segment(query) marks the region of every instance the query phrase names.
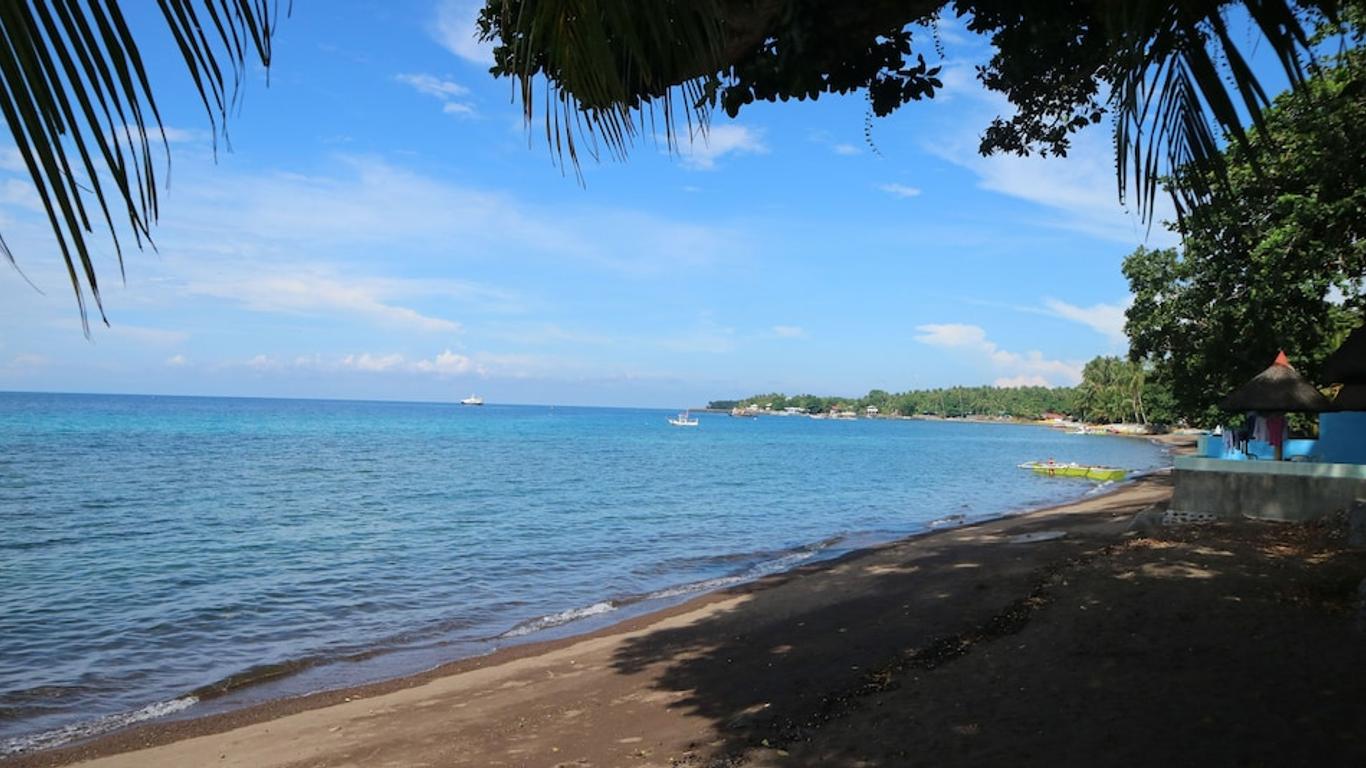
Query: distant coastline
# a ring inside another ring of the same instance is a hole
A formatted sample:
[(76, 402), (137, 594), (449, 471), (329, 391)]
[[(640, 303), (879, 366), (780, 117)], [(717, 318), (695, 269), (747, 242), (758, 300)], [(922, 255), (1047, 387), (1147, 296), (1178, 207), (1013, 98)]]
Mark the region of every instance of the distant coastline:
[[(1088, 434), (1105, 434), (1127, 436), (1153, 436), (1171, 433), (1189, 433), (1199, 430), (1172, 429), (1164, 425), (1117, 422), (1096, 422), (1076, 420), (1069, 416), (1061, 416), (1054, 418), (1031, 418), (1007, 415), (995, 416), (977, 414), (948, 416), (930, 413), (920, 413), (909, 415), (846, 411), (846, 415), (839, 418), (829, 418), (823, 414), (817, 414), (758, 409), (745, 412), (745, 417), (807, 418), (819, 420), (850, 420), (913, 421), (1040, 426), (1071, 431), (1083, 431)], [(718, 408), (710, 406), (691, 408), (690, 412), (720, 415), (738, 415), (735, 408)]]

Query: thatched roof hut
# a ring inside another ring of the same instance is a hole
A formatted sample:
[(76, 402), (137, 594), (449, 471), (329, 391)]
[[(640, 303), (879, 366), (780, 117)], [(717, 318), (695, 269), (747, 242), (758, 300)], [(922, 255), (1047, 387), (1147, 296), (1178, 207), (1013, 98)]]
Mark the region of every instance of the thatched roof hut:
[(1323, 378), (1328, 383), (1355, 384), (1366, 384), (1366, 324), (1363, 324), (1350, 334), (1339, 348), (1326, 358), (1323, 367)]
[(1333, 405), (1318, 389), (1291, 366), (1286, 355), (1282, 351), (1272, 365), (1225, 398), (1220, 404), (1220, 408), (1227, 411), (1256, 411), (1266, 413), (1301, 412), (1320, 412), (1333, 410)]

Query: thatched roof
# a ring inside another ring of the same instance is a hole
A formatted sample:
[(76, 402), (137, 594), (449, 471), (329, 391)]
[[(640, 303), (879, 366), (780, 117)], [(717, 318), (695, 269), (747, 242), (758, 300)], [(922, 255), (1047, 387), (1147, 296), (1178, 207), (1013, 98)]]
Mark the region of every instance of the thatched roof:
[(1366, 384), (1350, 384), (1342, 387), (1332, 402), (1334, 411), (1366, 411)]
[(1358, 384), (1366, 384), (1366, 323), (1351, 333), (1339, 348), (1325, 359), (1323, 370), (1323, 377), (1327, 383)]
[(1269, 413), (1288, 412), (1319, 412), (1333, 410), (1332, 403), (1290, 365), (1285, 355), (1282, 351), (1271, 366), (1225, 398), (1219, 405), (1225, 411), (1256, 411)]

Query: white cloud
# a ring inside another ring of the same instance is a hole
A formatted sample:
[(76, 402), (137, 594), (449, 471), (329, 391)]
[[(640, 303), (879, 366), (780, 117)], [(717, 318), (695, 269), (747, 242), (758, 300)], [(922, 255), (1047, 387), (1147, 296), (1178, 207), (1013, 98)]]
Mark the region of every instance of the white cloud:
[(708, 130), (696, 132), (689, 143), (679, 145), (678, 152), (685, 167), (697, 170), (713, 170), (717, 161), (728, 155), (765, 154), (769, 151), (762, 139), (760, 131), (736, 124), (712, 125)]
[[(413, 359), (401, 353), (355, 353), (331, 357), (318, 354), (295, 357), (292, 364), (295, 369), (332, 373), (343, 371), (350, 371), (368, 374), (435, 376), (439, 378), (467, 375), (483, 377), (493, 374), (510, 377), (521, 377), (546, 366), (545, 361), (526, 355), (502, 355), (482, 353), (472, 356), (454, 352), (448, 348), (430, 358)], [(283, 369), (283, 365), (273, 358), (259, 355), (246, 365), (259, 369)]]
[[(210, 131), (193, 129), (183, 129), (165, 126), (164, 131), (167, 142), (174, 144), (179, 143), (195, 143), (212, 141), (213, 136)], [(152, 138), (160, 138), (159, 134), (154, 133)]]
[(949, 9), (942, 9), (936, 17), (935, 27), (939, 36), (944, 42), (959, 46), (979, 43), (984, 39), (974, 35), (966, 27), (965, 23)]
[(477, 18), (484, 4), (483, 0), (444, 0), (437, 7), (436, 17), (432, 29), (433, 37), (446, 49), (465, 60), (487, 68), (493, 64), (493, 44), (478, 40)]
[(781, 338), (804, 338), (806, 334), (803, 328), (793, 325), (776, 325), (771, 328), (774, 335)]
[(1004, 388), (1041, 387), (1046, 387), (1050, 386), (1049, 382), (1041, 375), (1019, 375), (1012, 377), (1005, 377), (996, 379), (993, 383), (994, 386)]
[(188, 363), (188, 359), (182, 354), (177, 354), (170, 357), (165, 360), (165, 365), (169, 367), (185, 367)]
[(845, 143), (836, 143), (831, 148), (835, 154), (843, 156), (852, 156), (861, 154), (862, 151), (857, 147), (851, 144)]
[(1039, 350), (1017, 353), (1002, 349), (994, 342), (988, 339), (985, 330), (978, 326), (966, 324), (927, 324), (916, 327), (916, 341), (929, 345), (952, 349), (960, 349), (981, 359), (1005, 374), (998, 381), (1012, 382), (1031, 381), (1043, 381), (1052, 386), (1073, 385), (1081, 381), (1082, 363), (1045, 358)]
[(1121, 304), (1096, 304), (1089, 307), (1081, 307), (1048, 297), (1044, 303), (1050, 313), (1056, 316), (1082, 324), (1105, 336), (1112, 344), (1123, 345), (1127, 343), (1127, 337), (1124, 332), (1125, 312), (1129, 303)]
[[(551, 263), (579, 262), (638, 277), (677, 273), (680, 268), (698, 267), (746, 252), (746, 233), (715, 222), (693, 224), (631, 209), (568, 203), (534, 205), (514, 197), (417, 173), (375, 158), (340, 156), (335, 174), (317, 177), (294, 174), (231, 175), (216, 167), (204, 168), (212, 182), (192, 185), (181, 182), (174, 210), (164, 210), (159, 244), (166, 255), (195, 254), (181, 266), (208, 280), (229, 269), (246, 281), (254, 279), (258, 262), (298, 263), (303, 253), (311, 260), (337, 261), (337, 254), (377, 249), (381, 253), (405, 252), (441, 254), (446, 261), (488, 253), (545, 260)], [(243, 262), (252, 262), (253, 269), (237, 269)], [(639, 247), (646, 240), (654, 244), (649, 250)], [(351, 281), (355, 275), (333, 275)]]
[(911, 198), (919, 196), (922, 192), (920, 188), (913, 187), (898, 183), (889, 183), (878, 185), (879, 189), (894, 196), (902, 198)]
[(415, 365), (415, 370), (446, 375), (457, 375), (469, 373), (478, 373), (482, 375), (485, 371), (468, 356), (452, 352), (448, 348), (430, 360), (420, 360)]
[[(1047, 210), (1046, 214), (1031, 218), (1031, 222), (1131, 245), (1145, 241), (1159, 248), (1177, 244), (1178, 238), (1157, 223), (1149, 231), (1136, 214), (1119, 203), (1116, 184), (1114, 147), (1108, 123), (1091, 126), (1074, 135), (1067, 157), (1033, 155), (1025, 157), (1004, 153), (983, 157), (979, 152), (979, 138), (983, 129), (997, 115), (1012, 115), (1015, 110), (1002, 94), (988, 91), (976, 77), (974, 67), (968, 63), (956, 63), (946, 66), (940, 76), (945, 85), (941, 101), (962, 98), (963, 108), (939, 111), (929, 129), (922, 131), (924, 150), (977, 176), (980, 189), (1033, 203)], [(1155, 222), (1174, 218), (1174, 212), (1167, 197), (1158, 194)]]
[(453, 81), (428, 74), (400, 74), (395, 76), (395, 79), (410, 86), (421, 93), (435, 97), (443, 100), (463, 96), (469, 93), (469, 89)]
[(926, 324), (915, 328), (920, 333), (916, 337), (917, 341), (934, 346), (949, 347), (960, 347), (979, 346), (986, 343), (986, 332), (978, 326), (963, 324)]
[(411, 87), (420, 93), (433, 97), (442, 102), (442, 113), (463, 116), (471, 116), (476, 113), (473, 106), (461, 99), (469, 93), (468, 88), (456, 82), (429, 74), (421, 74), (400, 74), (395, 76), (396, 80)]
[(404, 357), (400, 354), (391, 354), (379, 356), (366, 353), (358, 355), (345, 355), (340, 362), (341, 367), (370, 372), (381, 372), (396, 368), (404, 363)]
[(432, 292), (433, 287), (420, 281), (339, 277), (322, 268), (283, 270), (256, 265), (255, 269), (244, 270), (240, 276), (227, 278), (208, 276), (191, 280), (184, 288), (189, 295), (207, 296), (235, 301), (254, 311), (275, 313), (359, 315), (391, 326), (438, 333), (459, 333), (462, 329), (460, 323), (444, 318), (431, 316), (392, 302), (394, 298)]

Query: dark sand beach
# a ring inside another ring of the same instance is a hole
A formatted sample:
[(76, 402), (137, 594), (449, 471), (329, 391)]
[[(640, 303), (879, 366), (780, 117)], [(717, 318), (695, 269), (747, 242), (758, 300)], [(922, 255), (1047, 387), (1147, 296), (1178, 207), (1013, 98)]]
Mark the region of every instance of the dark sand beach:
[[(1130, 531), (1134, 515), (1168, 499), (1171, 478), (1159, 474), (1075, 504), (902, 541), (701, 598), (588, 635), (513, 648), (411, 678), (269, 704), (221, 716), (133, 728), (91, 742), (10, 760), (3, 765), (178, 766), (538, 766), (1265, 765), (1366, 765), (1366, 735), (1359, 709), (1366, 696), (1366, 637), (1357, 628), (1357, 585), (1366, 573), (1366, 554), (1347, 551), (1341, 523), (1291, 526), (1246, 522)], [(1015, 537), (1053, 532), (1064, 536), (1023, 543)]]

